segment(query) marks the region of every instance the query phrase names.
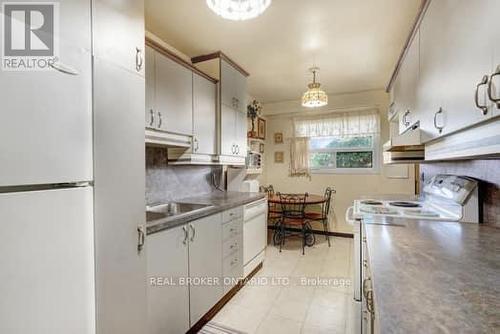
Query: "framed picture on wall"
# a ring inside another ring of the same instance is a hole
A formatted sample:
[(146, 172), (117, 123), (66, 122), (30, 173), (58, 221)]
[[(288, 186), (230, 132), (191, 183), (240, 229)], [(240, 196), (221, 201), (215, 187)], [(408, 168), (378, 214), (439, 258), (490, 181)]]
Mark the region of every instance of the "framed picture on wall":
[(261, 139), (265, 139), (266, 131), (266, 122), (264, 119), (260, 118), (258, 118), (257, 129), (258, 130), (257, 137)]
[(273, 162), (278, 163), (284, 163), (284, 152), (282, 151), (276, 151), (274, 154), (274, 159), (275, 161)]
[(278, 132), (274, 134), (274, 140), (275, 144), (282, 144), (283, 142), (283, 133), (279, 132)]

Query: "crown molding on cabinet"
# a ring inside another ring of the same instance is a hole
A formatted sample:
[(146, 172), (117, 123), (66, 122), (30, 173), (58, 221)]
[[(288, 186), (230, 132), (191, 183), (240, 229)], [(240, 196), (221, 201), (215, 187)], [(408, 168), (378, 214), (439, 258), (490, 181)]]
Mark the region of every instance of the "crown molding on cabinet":
[(214, 83), (216, 83), (219, 81), (214, 78), (201, 71), (197, 68), (191, 64), (187, 62), (182, 58), (171, 51), (167, 49), (157, 42), (149, 37), (146, 37), (145, 40), (146, 45), (152, 48), (158, 52), (172, 60), (180, 65), (185, 67), (197, 74)]
[(403, 48), (399, 56), (398, 60), (388, 83), (386, 87), (386, 91), (388, 94), (398, 74), (405, 57), (410, 46), (420, 26), (420, 24), (425, 14), (425, 13), (431, 2), (431, 0), (422, 0), (421, 4), (419, 8), (418, 12), (411, 29)]
[(250, 74), (246, 71), (239, 65), (221, 51), (216, 52), (204, 55), (194, 57), (191, 59), (192, 63), (197, 63), (213, 59), (220, 58), (224, 60), (233, 67), (246, 77), (250, 76)]

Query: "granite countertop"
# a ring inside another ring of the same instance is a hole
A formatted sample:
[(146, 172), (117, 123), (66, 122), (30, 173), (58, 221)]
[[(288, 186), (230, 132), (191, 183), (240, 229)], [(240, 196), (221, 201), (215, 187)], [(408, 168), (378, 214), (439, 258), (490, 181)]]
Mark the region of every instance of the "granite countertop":
[(150, 221), (147, 222), (147, 234), (152, 234), (164, 230), (183, 225), (189, 222), (227, 210), (239, 206), (244, 205), (267, 197), (264, 193), (229, 192), (217, 191), (192, 197), (183, 198), (175, 201), (175, 202), (182, 203), (205, 204), (210, 206), (194, 211), (191, 213), (184, 214), (177, 216), (173, 216), (162, 219)]
[(369, 259), (371, 268), (375, 302), (375, 313), (382, 333), (500, 333), (500, 229), (494, 226), (445, 222), (417, 221), (394, 219), (391, 226), (368, 221), (364, 225), (366, 233)]

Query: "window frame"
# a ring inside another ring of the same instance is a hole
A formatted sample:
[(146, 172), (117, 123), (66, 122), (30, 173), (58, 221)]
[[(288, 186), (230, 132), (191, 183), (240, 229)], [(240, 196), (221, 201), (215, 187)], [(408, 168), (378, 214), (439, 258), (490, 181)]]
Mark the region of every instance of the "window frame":
[[(316, 149), (311, 149), (311, 141), (315, 138), (323, 138), (321, 137), (310, 137), (309, 148), (309, 162), (313, 153), (334, 153), (334, 167), (322, 168), (314, 167), (310, 166), (310, 170), (312, 174), (380, 174), (380, 135), (375, 133), (373, 134), (365, 134), (353, 135), (353, 137), (359, 137), (372, 136), (372, 147), (344, 148), (338, 148)], [(368, 152), (372, 152), (372, 168), (337, 168), (337, 161), (336, 156), (337, 152)], [(342, 136), (328, 136), (333, 138)]]

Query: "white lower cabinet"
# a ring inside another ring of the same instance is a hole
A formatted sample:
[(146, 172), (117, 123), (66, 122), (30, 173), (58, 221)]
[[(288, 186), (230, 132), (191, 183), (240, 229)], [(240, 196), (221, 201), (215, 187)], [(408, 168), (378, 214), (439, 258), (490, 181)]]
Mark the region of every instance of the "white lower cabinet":
[(196, 279), (190, 287), (190, 324), (192, 326), (218, 302), (223, 297), (222, 276), (222, 262), (220, 261), (222, 252), (222, 218), (221, 214), (206, 217), (189, 224), (190, 235), (189, 244), (189, 275), (191, 279)]
[(188, 234), (187, 225), (149, 235), (147, 238), (148, 250), (147, 258), (148, 278), (148, 324), (150, 334), (173, 334), (184, 333), (190, 328), (189, 315), (189, 290), (188, 286), (179, 284), (178, 280), (187, 278), (189, 266), (188, 249)]
[(148, 317), (150, 334), (184, 333), (199, 320), (222, 298), (224, 293), (222, 275), (222, 214), (217, 214), (191, 222), (182, 226), (158, 232), (148, 236)]

